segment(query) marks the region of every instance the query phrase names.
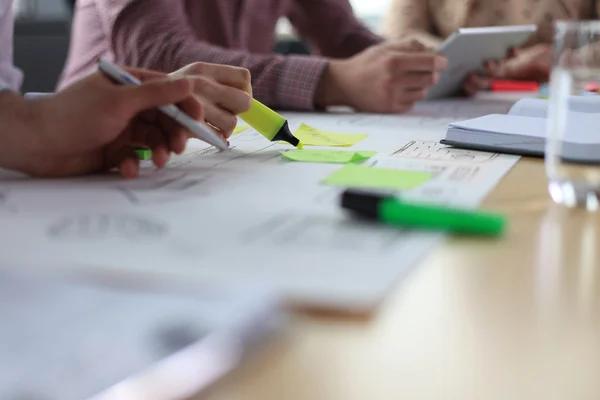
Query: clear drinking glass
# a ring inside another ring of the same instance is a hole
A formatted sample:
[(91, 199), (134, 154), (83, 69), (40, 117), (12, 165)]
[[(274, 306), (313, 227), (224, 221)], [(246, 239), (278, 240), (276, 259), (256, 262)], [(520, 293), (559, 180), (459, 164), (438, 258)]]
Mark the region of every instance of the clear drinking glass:
[(560, 21), (555, 23), (554, 35), (553, 63), (550, 82), (550, 98), (548, 114), (545, 163), (549, 184), (549, 192), (554, 202), (571, 207), (584, 207), (594, 212), (600, 208), (600, 95), (589, 91), (594, 87), (600, 88), (600, 21)]

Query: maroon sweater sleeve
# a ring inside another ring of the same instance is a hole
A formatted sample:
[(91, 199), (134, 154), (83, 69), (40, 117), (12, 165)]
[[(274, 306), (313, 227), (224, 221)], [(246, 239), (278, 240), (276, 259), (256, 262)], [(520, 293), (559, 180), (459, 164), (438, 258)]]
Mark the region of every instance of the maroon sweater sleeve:
[(383, 42), (383, 38), (375, 34), (362, 24), (356, 17), (348, 0), (296, 0), (288, 17), (300, 35), (319, 50), (322, 55), (332, 58), (346, 58), (351, 57), (373, 45)]
[(327, 60), (316, 57), (288, 57), (272, 54), (263, 55), (253, 54), (239, 50), (231, 50), (216, 46), (197, 38), (186, 15), (185, 2), (181, 0), (129, 0), (113, 1), (105, 0), (98, 3), (102, 15), (105, 31), (110, 33), (111, 43), (117, 62), (133, 66), (171, 72), (191, 63), (199, 61), (240, 66), (249, 69), (252, 75), (253, 90), (256, 98), (269, 106), (291, 109), (309, 110), (314, 108), (314, 97), (322, 74), (327, 64)]

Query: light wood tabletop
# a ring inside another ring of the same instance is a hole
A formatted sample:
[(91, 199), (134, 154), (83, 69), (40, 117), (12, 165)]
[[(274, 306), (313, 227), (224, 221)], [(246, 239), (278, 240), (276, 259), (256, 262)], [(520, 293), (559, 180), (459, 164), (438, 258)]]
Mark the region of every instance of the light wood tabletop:
[(484, 208), (506, 213), (510, 218), (510, 229), (505, 238), (498, 240), (450, 239), (431, 254), (405, 279), (399, 283), (379, 310), (367, 318), (297, 312), (293, 314), (288, 335), (252, 360), (208, 395), (209, 400), (322, 400), (460, 399), (511, 400), (600, 399), (600, 309), (599, 216), (581, 211), (566, 210), (552, 204), (547, 193), (543, 161), (523, 158), (502, 181), (484, 203)]

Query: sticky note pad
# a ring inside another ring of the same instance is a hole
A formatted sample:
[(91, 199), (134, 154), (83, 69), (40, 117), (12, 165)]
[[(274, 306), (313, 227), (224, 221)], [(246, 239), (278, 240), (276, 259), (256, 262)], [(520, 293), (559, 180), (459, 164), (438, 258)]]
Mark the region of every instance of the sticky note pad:
[(249, 128), (248, 126), (236, 126), (236, 127), (233, 131), (232, 135), (235, 135), (243, 132)]
[(305, 146), (322, 146), (345, 147), (350, 147), (369, 136), (365, 134), (342, 134), (323, 131), (309, 126), (303, 123), (296, 131), (293, 135)]
[(135, 150), (140, 160), (150, 160), (152, 157), (152, 152), (150, 149), (144, 148), (136, 148), (136, 150)]
[(374, 156), (377, 152), (369, 151), (355, 151), (333, 150), (292, 150), (288, 151), (285, 151), (281, 153), (285, 159), (292, 161), (315, 163), (337, 163), (342, 164), (363, 162)]
[(373, 188), (395, 190), (409, 190), (417, 187), (431, 179), (434, 173), (417, 171), (378, 168), (360, 165), (348, 164), (325, 179), (323, 183), (328, 185), (361, 188)]

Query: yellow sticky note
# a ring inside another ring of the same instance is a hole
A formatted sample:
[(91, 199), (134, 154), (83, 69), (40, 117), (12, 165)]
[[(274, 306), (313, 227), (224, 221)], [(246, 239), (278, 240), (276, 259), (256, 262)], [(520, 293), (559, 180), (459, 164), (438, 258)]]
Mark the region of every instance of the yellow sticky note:
[(378, 168), (360, 165), (348, 164), (325, 179), (323, 183), (330, 185), (337, 186), (363, 188), (371, 188), (397, 190), (409, 190), (417, 187), (431, 179), (433, 177), (433, 173), (417, 171)]
[(282, 152), (283, 157), (291, 161), (315, 163), (337, 163), (341, 164), (352, 163), (358, 163), (363, 162), (376, 154), (376, 152), (370, 151), (355, 151), (333, 150), (291, 150)]
[(345, 147), (350, 147), (369, 136), (365, 134), (342, 134), (323, 131), (309, 126), (303, 123), (296, 131), (293, 135), (305, 146), (322, 146)]
[(236, 126), (236, 127), (233, 132), (232, 135), (235, 135), (243, 132), (249, 128), (248, 126)]

